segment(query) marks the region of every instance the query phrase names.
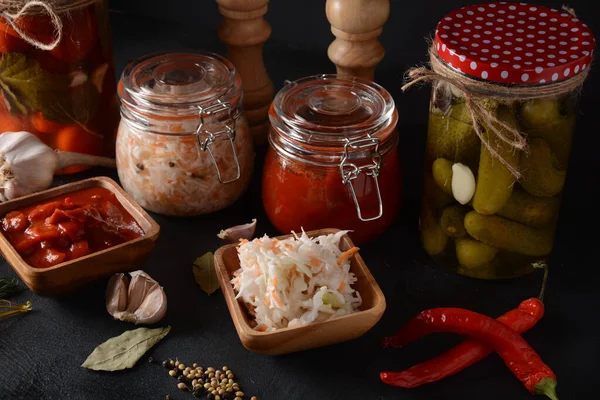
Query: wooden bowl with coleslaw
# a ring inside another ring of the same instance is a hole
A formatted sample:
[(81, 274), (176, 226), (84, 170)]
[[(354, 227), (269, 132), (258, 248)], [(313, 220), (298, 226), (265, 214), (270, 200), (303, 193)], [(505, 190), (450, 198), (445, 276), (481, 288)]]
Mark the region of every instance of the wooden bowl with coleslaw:
[[(221, 247), (215, 254), (215, 267), (226, 302), (239, 337), (244, 347), (253, 352), (269, 355), (281, 355), (343, 342), (359, 337), (368, 331), (378, 322), (386, 308), (386, 302), (383, 293), (358, 252), (354, 253), (350, 260), (350, 271), (358, 278), (352, 286), (360, 295), (362, 302), (357, 311), (346, 315), (332, 317), (324, 321), (310, 323), (305, 325), (283, 328), (265, 332), (255, 329), (256, 323), (243, 302), (236, 299), (236, 294), (231, 282), (234, 277), (234, 273), (241, 267), (236, 243)], [(339, 247), (342, 252), (354, 248), (353, 242), (347, 234), (340, 238)], [(340, 229), (323, 229), (307, 232), (309, 238), (336, 233)], [(280, 241), (290, 238), (292, 234), (273, 238)]]

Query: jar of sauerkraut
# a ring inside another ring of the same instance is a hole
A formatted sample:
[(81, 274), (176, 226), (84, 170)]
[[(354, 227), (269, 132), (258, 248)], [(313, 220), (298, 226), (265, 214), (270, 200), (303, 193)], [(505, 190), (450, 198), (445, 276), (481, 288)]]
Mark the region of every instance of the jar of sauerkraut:
[(123, 188), (144, 208), (163, 215), (180, 216), (198, 215), (217, 211), (234, 203), (244, 192), (250, 181), (253, 169), (254, 153), (252, 142), (242, 107), (241, 79), (231, 62), (213, 53), (181, 54), (150, 55), (129, 64), (124, 71), (118, 86), (122, 117), (117, 136), (116, 153), (118, 172)]
[(270, 147), (266, 156), (263, 174), (262, 193), (265, 211), (272, 224), (281, 232), (335, 228), (347, 230), (355, 243), (360, 244), (372, 241), (391, 225), (399, 210), (401, 181), (397, 126), (398, 114), (390, 93), (376, 83), (360, 79), (331, 75), (318, 75), (287, 83), (275, 97), (269, 113), (271, 124), (269, 139)]
[(573, 134), (575, 129), (578, 96), (589, 71), (595, 42), (590, 29), (569, 10), (559, 10), (523, 3), (502, 2), (469, 6), (452, 12), (444, 17), (437, 27), (435, 41), (430, 49), (430, 69), (421, 67), (409, 71), (410, 84), (426, 80), (433, 82), (428, 128), (424, 187), (420, 223), (423, 248), (438, 263), (467, 276), (484, 279), (510, 278), (533, 272), (535, 264), (546, 262), (553, 248), (559, 210), (565, 184)]

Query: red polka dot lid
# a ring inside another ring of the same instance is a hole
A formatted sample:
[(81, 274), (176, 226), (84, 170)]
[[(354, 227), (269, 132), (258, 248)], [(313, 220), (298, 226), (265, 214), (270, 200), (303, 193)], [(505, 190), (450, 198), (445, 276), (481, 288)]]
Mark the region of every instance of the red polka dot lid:
[(595, 40), (590, 29), (577, 18), (563, 11), (530, 4), (511, 2), (498, 2), (464, 7), (449, 14), (442, 19), (436, 28), (435, 47), (438, 56), (456, 70), (475, 78), (508, 84), (540, 84), (567, 79), (585, 70), (591, 63), (595, 46)]

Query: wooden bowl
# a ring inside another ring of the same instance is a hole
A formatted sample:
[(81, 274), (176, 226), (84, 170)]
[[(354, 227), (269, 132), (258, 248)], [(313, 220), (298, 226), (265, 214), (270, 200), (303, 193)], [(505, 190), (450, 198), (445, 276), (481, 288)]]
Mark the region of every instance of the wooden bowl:
[(115, 273), (135, 270), (147, 257), (154, 248), (159, 235), (160, 227), (136, 202), (127, 195), (115, 181), (106, 177), (96, 177), (60, 186), (0, 204), (0, 217), (16, 209), (43, 202), (57, 196), (82, 189), (94, 187), (106, 188), (115, 194), (116, 198), (131, 215), (143, 230), (145, 234), (141, 237), (101, 251), (95, 252), (83, 257), (61, 263), (48, 268), (37, 268), (27, 264), (0, 230), (0, 252), (29, 288), (35, 293), (47, 295), (62, 295), (79, 288), (99, 278), (111, 275)]
[[(237, 250), (237, 243), (221, 247), (215, 254), (215, 266), (218, 278), (237, 332), (244, 347), (253, 352), (270, 355), (280, 355), (343, 342), (356, 338), (364, 334), (378, 322), (386, 307), (385, 297), (360, 255), (356, 253), (351, 259), (351, 266), (350, 271), (356, 275), (357, 281), (353, 286), (360, 294), (363, 301), (359, 311), (351, 314), (331, 318), (325, 321), (291, 328), (278, 329), (272, 332), (259, 332), (253, 329), (250, 324), (251, 318), (242, 302), (235, 299), (235, 294), (231, 281), (233, 274), (240, 266)], [(310, 237), (314, 237), (338, 232), (338, 229), (323, 229), (306, 233)], [(344, 251), (354, 246), (351, 240), (346, 234), (340, 241), (340, 249)], [(276, 237), (280, 240), (288, 239), (291, 235)]]

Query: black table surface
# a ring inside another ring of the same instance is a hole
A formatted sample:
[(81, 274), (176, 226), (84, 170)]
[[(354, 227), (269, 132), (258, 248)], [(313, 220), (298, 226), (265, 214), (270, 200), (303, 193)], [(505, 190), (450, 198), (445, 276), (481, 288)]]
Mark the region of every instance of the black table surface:
[[(427, 88), (401, 95), (398, 89), (404, 65), (386, 65), (378, 69), (377, 80), (391, 90), (399, 106), (404, 200), (401, 214), (383, 237), (361, 249), (361, 253), (385, 294), (388, 306), (380, 322), (364, 336), (349, 342), (288, 355), (273, 357), (251, 353), (241, 346), (221, 292), (208, 296), (195, 283), (190, 269), (194, 258), (209, 251), (215, 251), (222, 243), (216, 236), (220, 229), (258, 218), (257, 234), (277, 235), (262, 210), (259, 179), (263, 152), (259, 150), (254, 181), (246, 195), (232, 207), (214, 214), (192, 218), (170, 218), (154, 215), (162, 230), (158, 246), (142, 267), (163, 285), (168, 297), (168, 311), (160, 326), (172, 325), (171, 333), (132, 369), (118, 372), (93, 372), (79, 366), (97, 345), (135, 326), (112, 319), (105, 310), (104, 296), (107, 280), (100, 280), (83, 290), (64, 297), (41, 297), (27, 291), (13, 298), (17, 302), (33, 301), (34, 312), (0, 321), (0, 399), (164, 399), (168, 393), (176, 400), (193, 398), (189, 393), (180, 392), (165, 370), (147, 362), (147, 356), (162, 359), (170, 357), (207, 366), (230, 366), (247, 394), (255, 394), (261, 399), (527, 399), (531, 396), (511, 374), (497, 355), (492, 355), (471, 368), (441, 382), (410, 390), (389, 387), (379, 381), (379, 371), (403, 369), (433, 356), (461, 340), (453, 335), (431, 335), (403, 349), (381, 349), (380, 341), (421, 310), (438, 306), (463, 307), (496, 317), (538, 293), (542, 277), (541, 273), (506, 281), (482, 281), (459, 276), (434, 264), (419, 246), (417, 226), (428, 96)], [(592, 399), (600, 387), (600, 335), (597, 261), (598, 231), (598, 144), (598, 73), (591, 75), (581, 102), (582, 119), (578, 126), (554, 252), (551, 257), (545, 317), (524, 337), (554, 370), (559, 378), (558, 392), (561, 399)], [(152, 51), (189, 49), (199, 46), (175, 23), (159, 22), (150, 18), (116, 14), (112, 18), (117, 71), (130, 59)], [(286, 79), (334, 70), (324, 54), (274, 44), (266, 47), (265, 59), (277, 88)], [(56, 181), (55, 185), (95, 175), (117, 176), (111, 171), (97, 169)], [(223, 51), (215, 36), (202, 42), (200, 47)], [(4, 260), (0, 264), (0, 276), (17, 276)], [(405, 60), (409, 65), (419, 60)]]

